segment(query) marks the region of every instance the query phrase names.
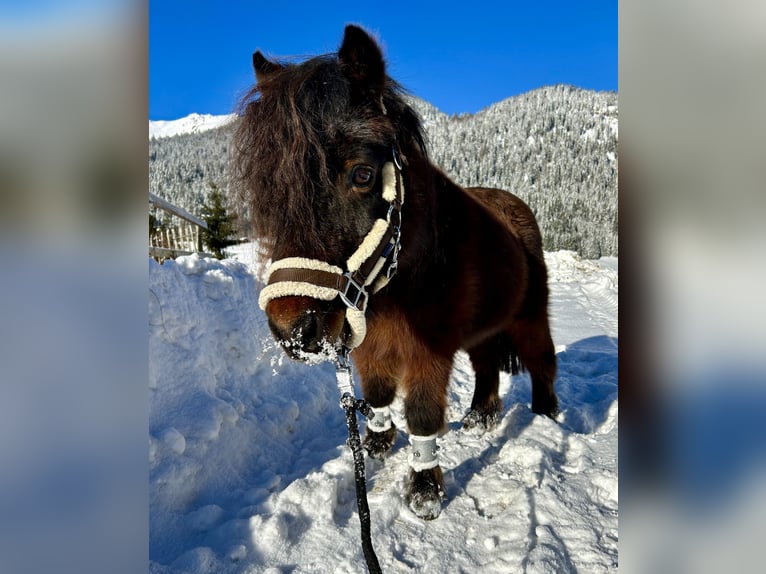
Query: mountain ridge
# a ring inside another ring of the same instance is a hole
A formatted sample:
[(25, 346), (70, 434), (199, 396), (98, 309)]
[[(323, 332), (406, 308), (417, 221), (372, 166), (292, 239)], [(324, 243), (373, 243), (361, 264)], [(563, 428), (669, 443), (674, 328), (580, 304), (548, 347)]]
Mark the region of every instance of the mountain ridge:
[(235, 113), (218, 115), (210, 114), (203, 114), (194, 112), (183, 117), (172, 120), (149, 120), (149, 139), (153, 138), (157, 139), (192, 133), (200, 133), (221, 127), (233, 121), (238, 117)]

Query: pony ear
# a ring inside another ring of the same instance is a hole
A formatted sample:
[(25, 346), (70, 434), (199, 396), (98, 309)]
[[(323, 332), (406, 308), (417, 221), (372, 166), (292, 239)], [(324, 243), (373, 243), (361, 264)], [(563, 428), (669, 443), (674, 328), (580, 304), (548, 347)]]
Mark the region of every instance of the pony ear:
[(346, 25), (342, 44), (338, 52), (338, 56), (343, 72), (350, 82), (352, 87), (352, 95), (360, 99), (369, 98), (377, 103), (381, 101), (386, 79), (385, 65), (380, 48), (367, 32), (355, 25)]
[(253, 67), (257, 81), (260, 82), (264, 80), (270, 74), (283, 68), (283, 66), (277, 63), (271, 62), (264, 57), (262, 53), (259, 50), (253, 53), (252, 58)]

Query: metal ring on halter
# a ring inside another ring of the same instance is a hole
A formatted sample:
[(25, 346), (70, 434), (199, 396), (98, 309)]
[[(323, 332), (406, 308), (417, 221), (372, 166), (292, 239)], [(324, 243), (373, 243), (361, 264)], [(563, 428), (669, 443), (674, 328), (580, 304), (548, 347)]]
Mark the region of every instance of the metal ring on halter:
[[(387, 222), (392, 225), (395, 230), (399, 229), (401, 225), (401, 205), (397, 202), (393, 202), (389, 207), (386, 218)], [(396, 223), (392, 222), (392, 215), (396, 213), (398, 221)]]
[(393, 159), (394, 163), (398, 170), (402, 171), (402, 165), (399, 154), (396, 148), (396, 144), (392, 144), (392, 151)]

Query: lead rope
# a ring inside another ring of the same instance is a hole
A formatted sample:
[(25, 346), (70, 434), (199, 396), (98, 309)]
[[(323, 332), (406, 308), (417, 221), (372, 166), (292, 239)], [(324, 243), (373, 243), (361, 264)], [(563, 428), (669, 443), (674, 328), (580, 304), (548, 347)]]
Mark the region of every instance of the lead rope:
[(367, 499), (367, 492), (363, 451), (359, 433), (356, 411), (360, 412), (369, 419), (373, 417), (371, 406), (364, 400), (357, 400), (354, 395), (353, 383), (348, 348), (344, 346), (338, 350), (336, 360), (336, 381), (341, 394), (340, 405), (345, 411), (349, 437), (347, 443), (353, 454), (356, 495), (359, 517), (361, 525), (361, 538), (363, 551), (369, 574), (382, 574), (381, 569), (372, 545), (371, 536), (370, 512)]

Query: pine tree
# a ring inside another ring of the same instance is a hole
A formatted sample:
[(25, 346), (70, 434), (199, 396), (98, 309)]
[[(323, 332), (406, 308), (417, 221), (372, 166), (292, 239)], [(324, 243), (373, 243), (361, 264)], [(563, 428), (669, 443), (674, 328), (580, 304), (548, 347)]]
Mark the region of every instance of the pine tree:
[(205, 245), (217, 259), (224, 259), (223, 250), (227, 247), (236, 244), (236, 231), (235, 218), (227, 211), (223, 194), (215, 183), (209, 182), (211, 190), (201, 209), (201, 216), (208, 226), (207, 230), (201, 230), (201, 238)]

